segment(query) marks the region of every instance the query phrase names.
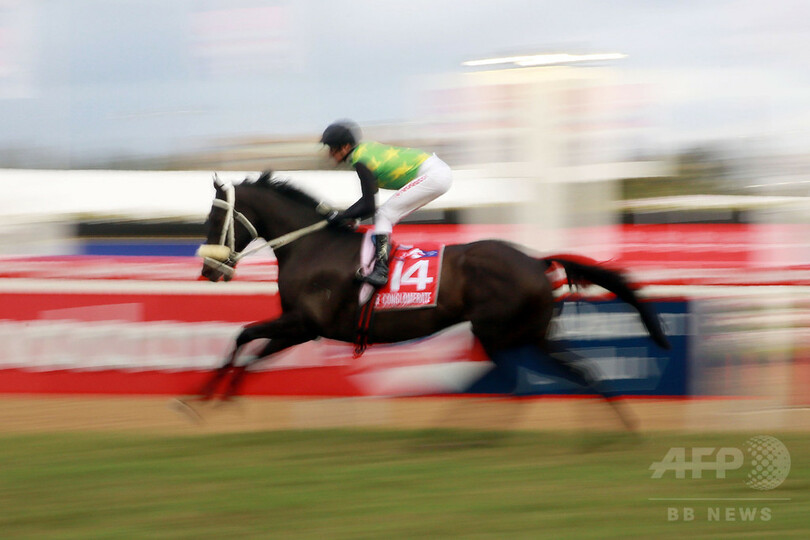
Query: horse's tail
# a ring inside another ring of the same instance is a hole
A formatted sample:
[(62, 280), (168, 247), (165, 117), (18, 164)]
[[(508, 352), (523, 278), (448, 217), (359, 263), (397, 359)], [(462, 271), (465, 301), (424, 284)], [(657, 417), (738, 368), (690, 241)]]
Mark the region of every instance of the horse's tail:
[(639, 312), (642, 321), (654, 342), (664, 349), (669, 349), (670, 345), (657, 314), (651, 309), (649, 305), (641, 302), (622, 274), (616, 271), (597, 265), (595, 261), (584, 257), (564, 255), (556, 255), (541, 258), (548, 263), (555, 262), (563, 267), (567, 276), (569, 283), (577, 283), (588, 282), (604, 288), (632, 306)]

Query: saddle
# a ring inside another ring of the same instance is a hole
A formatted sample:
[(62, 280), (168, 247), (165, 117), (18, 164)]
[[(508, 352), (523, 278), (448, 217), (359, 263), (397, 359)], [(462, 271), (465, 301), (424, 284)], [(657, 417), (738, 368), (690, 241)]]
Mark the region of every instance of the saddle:
[[(374, 287), (366, 282), (361, 285), (358, 301), (359, 306), (366, 305), (374, 296), (376, 309), (385, 310), (396, 310), (435, 307), (438, 295), (441, 267), (444, 245), (436, 242), (423, 242), (418, 246), (392, 243), (389, 259), (389, 280), (387, 284), (375, 291)], [(360, 278), (369, 275), (373, 269), (375, 251), (371, 232), (367, 232), (364, 236), (361, 251), (361, 265), (357, 273)]]
[[(358, 322), (358, 335), (355, 345), (355, 356), (359, 356), (365, 350), (373, 312), (380, 310), (402, 310), (435, 307), (438, 297), (441, 267), (444, 245), (435, 242), (423, 243), (418, 246), (392, 243), (389, 259), (389, 282), (378, 290), (368, 283), (361, 284), (358, 300), (359, 311)], [(360, 267), (357, 273), (361, 278), (370, 274), (373, 269), (375, 251), (372, 231), (367, 231), (362, 241)]]

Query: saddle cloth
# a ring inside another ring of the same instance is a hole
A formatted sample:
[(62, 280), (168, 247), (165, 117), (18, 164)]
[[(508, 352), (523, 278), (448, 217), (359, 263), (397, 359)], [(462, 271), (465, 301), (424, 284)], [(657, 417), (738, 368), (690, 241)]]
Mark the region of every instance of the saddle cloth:
[[(376, 292), (374, 310), (400, 310), (431, 307), (436, 305), (439, 289), (440, 274), (444, 245), (436, 242), (422, 242), (419, 246), (399, 244), (392, 247), (389, 259), (389, 282)], [(368, 275), (373, 268), (375, 250), (370, 232), (365, 235), (361, 252), (361, 275)], [(374, 287), (364, 282), (360, 290), (359, 303), (365, 306), (374, 292)]]

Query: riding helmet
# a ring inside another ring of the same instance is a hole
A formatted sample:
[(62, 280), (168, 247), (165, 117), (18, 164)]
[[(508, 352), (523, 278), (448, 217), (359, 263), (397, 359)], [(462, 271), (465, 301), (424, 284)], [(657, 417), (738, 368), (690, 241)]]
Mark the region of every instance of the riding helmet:
[(332, 148), (340, 148), (347, 144), (355, 146), (360, 137), (360, 131), (358, 126), (353, 122), (349, 120), (342, 120), (330, 124), (324, 131), (320, 141), (323, 144)]

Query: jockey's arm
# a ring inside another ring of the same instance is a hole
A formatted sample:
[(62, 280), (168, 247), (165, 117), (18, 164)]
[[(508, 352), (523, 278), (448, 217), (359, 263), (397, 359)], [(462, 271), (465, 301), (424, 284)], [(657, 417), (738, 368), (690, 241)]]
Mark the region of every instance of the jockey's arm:
[(362, 194), (360, 199), (339, 215), (343, 219), (363, 219), (373, 216), (376, 209), (375, 196), (378, 189), (377, 180), (373, 173), (363, 164), (359, 162), (354, 166), (360, 180)]

